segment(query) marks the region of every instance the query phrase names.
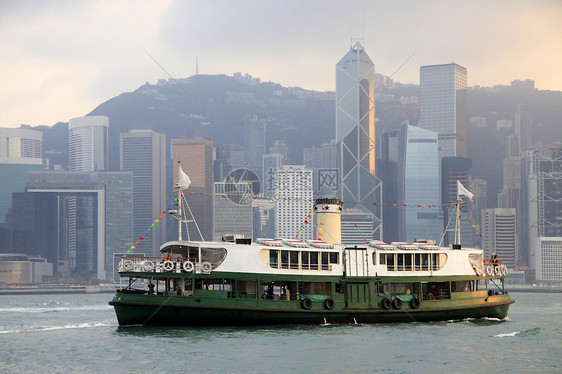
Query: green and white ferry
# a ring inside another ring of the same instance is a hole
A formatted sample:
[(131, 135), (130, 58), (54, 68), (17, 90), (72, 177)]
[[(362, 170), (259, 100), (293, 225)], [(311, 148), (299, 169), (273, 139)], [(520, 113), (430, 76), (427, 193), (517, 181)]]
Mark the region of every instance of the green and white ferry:
[[(507, 271), (505, 265), (485, 263), (482, 250), (461, 248), (460, 244), (442, 248), (429, 240), (406, 243), (386, 243), (371, 240), (363, 246), (346, 246), (341, 244), (341, 218), (342, 202), (336, 199), (317, 199), (314, 206), (317, 229), (322, 221), (323, 237), (331, 240), (258, 239), (254, 242), (233, 236), (217, 242), (182, 240), (180, 228), (179, 240), (165, 243), (161, 247), (162, 257), (126, 257), (119, 263), (119, 274), (128, 284), (119, 290), (110, 303), (114, 308), (120, 325), (159, 325), (178, 326), (201, 325), (253, 325), (416, 322), (481, 318), (506, 319), (510, 304), (514, 302), (503, 287)], [(185, 206), (185, 197), (180, 187), (178, 191), (180, 227)]]

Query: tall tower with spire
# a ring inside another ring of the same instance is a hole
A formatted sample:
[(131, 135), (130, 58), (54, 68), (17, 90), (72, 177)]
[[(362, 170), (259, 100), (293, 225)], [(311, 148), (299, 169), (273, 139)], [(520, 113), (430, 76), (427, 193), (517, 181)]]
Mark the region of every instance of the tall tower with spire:
[(338, 165), (341, 179), (340, 197), (344, 202), (346, 207), (366, 209), (373, 214), (373, 233), (365, 233), (366, 239), (376, 238), (382, 240), (382, 211), (379, 205), (363, 203), (380, 203), (382, 196), (382, 184), (375, 174), (375, 66), (365, 51), (361, 42), (357, 40), (352, 40), (352, 45), (349, 51), (336, 65), (336, 141), (338, 145)]

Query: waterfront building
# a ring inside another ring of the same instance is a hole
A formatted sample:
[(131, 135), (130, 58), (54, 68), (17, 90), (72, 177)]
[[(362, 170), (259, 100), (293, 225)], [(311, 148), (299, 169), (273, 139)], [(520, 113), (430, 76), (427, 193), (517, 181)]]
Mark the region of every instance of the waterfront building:
[[(142, 235), (166, 209), (168, 203), (166, 183), (166, 136), (151, 130), (134, 130), (120, 135), (120, 169), (124, 171), (131, 171), (133, 175), (133, 235)], [(147, 234), (136, 246), (137, 251), (159, 255), (160, 244), (166, 241), (166, 218), (162, 217), (159, 221), (158, 227)]]
[(373, 238), (382, 239), (382, 210), (379, 205), (367, 205), (362, 203), (380, 203), (382, 199), (382, 183), (375, 175), (375, 144), (375, 66), (365, 51), (360, 41), (354, 43), (346, 54), (336, 65), (336, 140), (338, 152), (338, 167), (340, 175), (341, 187), (339, 196), (350, 208), (360, 209), (373, 214)]
[(518, 245), (516, 227), (516, 208), (510, 208), (506, 209), (498, 208), (493, 209), (484, 209), (482, 212), (482, 228), (481, 232), (483, 237), (483, 246), (485, 258), (490, 258), (494, 252), (501, 261), (504, 264), (510, 269), (516, 269), (518, 254)]
[(23, 125), (19, 128), (0, 128), (0, 174), (2, 177), (0, 181), (0, 253), (5, 252), (7, 253), (12, 252), (11, 246), (12, 212), (13, 214), (12, 194), (25, 191), (28, 171), (34, 171), (41, 170), (47, 167), (46, 161), (42, 157), (42, 148), (43, 134), (39, 131), (33, 130), (28, 126)]
[(14, 202), (18, 202), (22, 208), (14, 212), (13, 243), (14, 252), (25, 253), (31, 249), (54, 264), (56, 272), (66, 273), (79, 272), (86, 272), (102, 280), (112, 281), (118, 279), (113, 255), (132, 245), (132, 235), (133, 177), (131, 172), (120, 171), (80, 172), (54, 171), (30, 171), (28, 177), (27, 192), (14, 194)]
[(562, 204), (559, 203), (562, 199), (562, 150), (560, 144), (555, 144), (548, 147), (552, 154), (549, 158), (542, 156), (538, 151), (534, 151), (531, 159), (530, 170), (527, 186), (528, 190), (528, 226), (529, 264), (535, 272), (535, 276), (538, 281), (551, 282), (560, 282), (562, 278)]

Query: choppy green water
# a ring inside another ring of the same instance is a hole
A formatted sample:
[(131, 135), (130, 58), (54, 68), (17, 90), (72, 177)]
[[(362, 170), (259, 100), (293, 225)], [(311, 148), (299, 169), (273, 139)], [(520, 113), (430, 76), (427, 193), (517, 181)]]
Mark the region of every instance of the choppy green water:
[(508, 320), (470, 320), (429, 323), (374, 325), (337, 325), (231, 328), (184, 328), (118, 327), (113, 310), (107, 303), (111, 298), (111, 294), (75, 295), (0, 296), (0, 372), (5, 373), (165, 373), (186, 372), (209, 373), (441, 373), (562, 373), (562, 294), (544, 294), (514, 293), (515, 304), (511, 306)]

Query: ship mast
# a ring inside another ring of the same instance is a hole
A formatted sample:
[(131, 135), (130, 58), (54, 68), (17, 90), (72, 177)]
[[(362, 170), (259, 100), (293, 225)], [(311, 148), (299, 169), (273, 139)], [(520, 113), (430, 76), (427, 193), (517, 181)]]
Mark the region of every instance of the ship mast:
[[(177, 169), (178, 175), (178, 181), (175, 186), (177, 193), (177, 211), (170, 211), (178, 221), (178, 241), (183, 241), (182, 228), (182, 224), (184, 225), (188, 241), (191, 241), (188, 223), (193, 222), (202, 241), (204, 240), (199, 227), (188, 203), (184, 191), (188, 188), (191, 183), (189, 176), (185, 173), (181, 167), (181, 164), (178, 160), (178, 165)], [(191, 216), (191, 220), (187, 218)]]

